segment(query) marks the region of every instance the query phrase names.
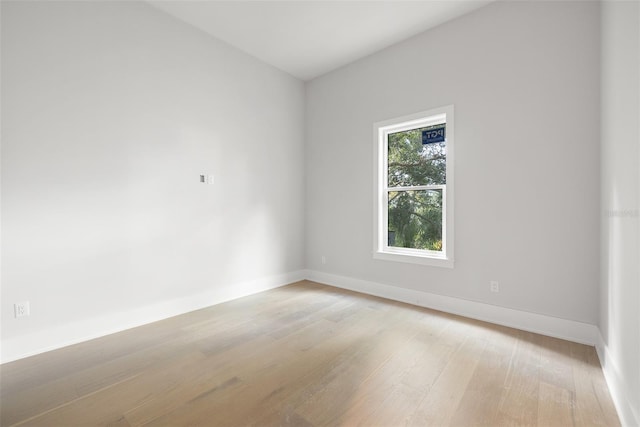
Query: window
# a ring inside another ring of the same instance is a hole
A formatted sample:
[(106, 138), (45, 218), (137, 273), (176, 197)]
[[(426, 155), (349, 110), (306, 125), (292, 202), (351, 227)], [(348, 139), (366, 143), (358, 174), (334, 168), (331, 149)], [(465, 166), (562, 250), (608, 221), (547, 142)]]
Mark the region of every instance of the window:
[(453, 105), (374, 124), (375, 166), (374, 258), (380, 259), (448, 267), (453, 267)]

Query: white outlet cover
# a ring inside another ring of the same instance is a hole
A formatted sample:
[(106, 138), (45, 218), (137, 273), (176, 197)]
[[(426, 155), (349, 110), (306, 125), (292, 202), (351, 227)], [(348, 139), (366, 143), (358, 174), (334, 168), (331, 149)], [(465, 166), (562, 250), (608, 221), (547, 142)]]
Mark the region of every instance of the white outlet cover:
[(14, 310), (15, 316), (16, 318), (20, 317), (29, 316), (30, 314), (30, 305), (28, 301), (24, 302), (15, 303), (14, 306)]

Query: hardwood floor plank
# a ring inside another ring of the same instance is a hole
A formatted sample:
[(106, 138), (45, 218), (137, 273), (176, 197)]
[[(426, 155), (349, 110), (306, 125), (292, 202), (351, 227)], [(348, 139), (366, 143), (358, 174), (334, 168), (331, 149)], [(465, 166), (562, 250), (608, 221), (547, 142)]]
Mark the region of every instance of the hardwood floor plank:
[(477, 340), (467, 336), (453, 355), (433, 385), (426, 394), (411, 417), (409, 425), (416, 426), (445, 426), (450, 425), (453, 418), (457, 413), (459, 404), (474, 373), (478, 364), (478, 355), (482, 353), (486, 344), (486, 340)]
[(497, 419), (501, 398), (505, 392), (508, 369), (513, 355), (512, 350), (515, 346), (517, 340), (512, 331), (502, 327), (496, 327), (487, 334), (487, 343), (482, 352), (477, 355), (477, 366), (467, 385), (456, 412), (451, 421), (452, 425), (476, 426), (491, 425)]
[(539, 391), (540, 350), (534, 345), (532, 334), (528, 332), (519, 331), (505, 380), (505, 389), (501, 397), (497, 418), (502, 425), (530, 426), (535, 426), (537, 422)]
[(574, 417), (572, 404), (573, 400), (572, 392), (564, 388), (559, 387), (553, 384), (549, 384), (545, 382), (540, 382), (539, 389), (538, 422), (538, 427), (563, 427), (576, 425)]
[(14, 393), (8, 394), (2, 397), (2, 411), (0, 411), (1, 420), (0, 425), (12, 425), (26, 419), (32, 418), (45, 411), (59, 407), (79, 397), (71, 379), (64, 377), (57, 380), (48, 382), (42, 385), (36, 385), (29, 389), (20, 389)]
[[(404, 425), (408, 423), (411, 415), (420, 402), (447, 364), (449, 357), (453, 354), (455, 347), (439, 343), (440, 336), (424, 330), (399, 348), (387, 362), (363, 383), (345, 414), (341, 418), (339, 424), (344, 425)], [(441, 325), (443, 331), (445, 325)]]
[[(377, 332), (368, 326), (369, 319), (363, 315), (359, 321), (350, 323), (337, 331), (334, 337), (319, 344), (311, 351), (283, 352), (287, 348), (286, 341), (295, 341), (296, 335), (290, 336), (278, 342), (271, 348), (262, 348), (257, 356), (276, 356), (278, 360), (268, 364), (262, 363), (262, 357), (257, 357), (250, 363), (244, 363), (237, 375), (245, 381), (241, 387), (223, 396), (211, 396), (195, 401), (191, 401), (169, 414), (154, 421), (151, 425), (172, 425), (201, 424), (209, 422), (211, 414), (224, 414), (224, 418), (216, 418), (215, 423), (227, 425), (250, 425), (254, 420), (260, 424), (261, 414), (277, 411), (283, 404), (287, 397), (309, 382), (309, 375), (317, 379), (323, 379), (322, 370), (355, 349), (354, 343), (362, 341)], [(294, 414), (287, 404), (286, 414)], [(306, 330), (300, 330), (300, 336), (308, 335)], [(247, 406), (253, 410), (247, 411)]]
[(571, 347), (576, 344), (566, 341), (554, 338), (536, 335), (535, 338), (538, 348), (540, 348), (541, 359), (540, 380), (548, 384), (552, 384), (559, 387), (574, 393), (574, 385), (572, 364), (574, 360), (571, 354)]
[(27, 426), (61, 426), (69, 424), (71, 419), (80, 424), (104, 425), (118, 422), (129, 408), (139, 406), (159, 395), (170, 393), (181, 380), (183, 371), (189, 367), (193, 369), (206, 358), (200, 352), (190, 352), (161, 365), (141, 373), (137, 376), (121, 383), (74, 400), (64, 405), (17, 424)]
[[(365, 380), (383, 365), (390, 358), (397, 348), (413, 338), (418, 332), (417, 325), (400, 322), (394, 319), (385, 324), (386, 327), (378, 332), (374, 340), (362, 340), (357, 349), (347, 357), (341, 359), (325, 372), (321, 382), (316, 382), (304, 390), (305, 400), (296, 406), (296, 412), (315, 425), (334, 425), (339, 418), (358, 397), (359, 393), (366, 393), (366, 387), (361, 387)], [(332, 408), (331, 412), (324, 409)]]

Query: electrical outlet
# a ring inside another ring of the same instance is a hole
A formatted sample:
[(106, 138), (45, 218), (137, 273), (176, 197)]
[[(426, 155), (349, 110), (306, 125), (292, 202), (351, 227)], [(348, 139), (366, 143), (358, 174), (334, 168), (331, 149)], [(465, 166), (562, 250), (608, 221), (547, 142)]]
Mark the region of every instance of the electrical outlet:
[(25, 316), (29, 316), (30, 314), (30, 305), (28, 301), (24, 301), (26, 302), (14, 303), (15, 318), (23, 317)]
[(321, 258), (321, 262), (324, 266), (327, 262), (326, 256), (323, 255)]
[(490, 284), (490, 288), (491, 292), (498, 293), (499, 291), (499, 282), (495, 281), (491, 281)]
[(208, 184), (213, 185), (215, 183), (215, 179), (214, 175), (208, 175)]

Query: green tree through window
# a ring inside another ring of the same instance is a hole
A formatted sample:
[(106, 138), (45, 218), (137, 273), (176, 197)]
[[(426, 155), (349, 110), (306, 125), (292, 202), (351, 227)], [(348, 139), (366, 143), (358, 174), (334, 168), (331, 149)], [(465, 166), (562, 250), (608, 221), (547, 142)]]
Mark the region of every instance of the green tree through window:
[(446, 186), (446, 141), (426, 144), (422, 143), (422, 132), (442, 126), (442, 125), (431, 126), (388, 134), (388, 169), (387, 173), (388, 185), (388, 246), (438, 251), (442, 251), (443, 188), (414, 189), (410, 187), (425, 186)]

